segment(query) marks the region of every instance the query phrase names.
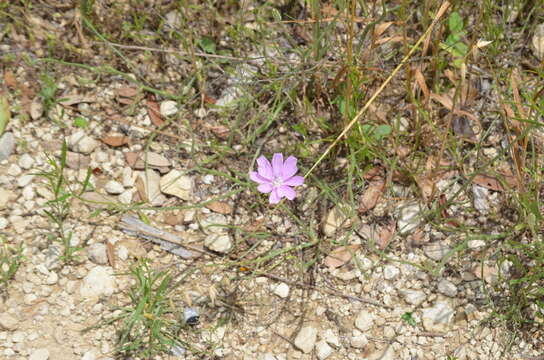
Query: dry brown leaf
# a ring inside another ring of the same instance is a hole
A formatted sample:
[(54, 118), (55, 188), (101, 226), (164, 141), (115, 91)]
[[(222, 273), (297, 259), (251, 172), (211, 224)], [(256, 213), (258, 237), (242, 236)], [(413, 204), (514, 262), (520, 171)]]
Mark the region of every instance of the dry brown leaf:
[(217, 99), (213, 97), (206, 94), (204, 94), (203, 97), (204, 102), (208, 104), (216, 104), (217, 100)]
[(148, 167), (150, 167), (154, 169), (158, 169), (161, 173), (167, 171), (171, 164), (170, 160), (163, 156), (157, 153), (151, 152), (143, 153), (129, 152), (125, 152), (125, 159), (130, 167), (137, 170), (141, 170), (145, 168), (147, 163)]
[(118, 99), (117, 97), (117, 102), (124, 105), (131, 105), (135, 103), (135, 100), (132, 98), (119, 97)]
[(423, 244), (424, 240), (424, 235), (423, 231), (419, 228), (416, 228), (411, 235), (412, 240), (414, 244), (415, 245), (419, 245)]
[(182, 219), (180, 215), (178, 214), (167, 214), (164, 219), (164, 222), (169, 225), (174, 226), (180, 224)]
[(137, 88), (131, 87), (124, 87), (116, 89), (114, 91), (116, 95), (121, 97), (130, 98), (135, 96), (138, 95), (139, 90)]
[(517, 69), (514, 69), (514, 70), (511, 75), (512, 95), (513, 93), (514, 102), (519, 113), (520, 113), (521, 117), (525, 118), (526, 117), (524, 108), (522, 105), (521, 97), (520, 96), (519, 89), (518, 85), (521, 81), (519, 73)]
[(139, 154), (135, 152), (125, 152), (125, 159), (129, 167), (134, 168), (136, 163), (137, 162), (139, 158)]
[[(380, 45), (389, 42), (403, 42), (405, 38), (402, 36), (394, 36), (390, 37), (387, 37), (379, 39), (375, 42), (376, 45)], [(406, 40), (408, 41), (412, 40), (411, 38), (407, 37)]]
[(152, 122), (155, 126), (162, 126), (165, 122), (162, 117), (160, 111), (160, 107), (158, 103), (156, 101), (154, 96), (153, 95), (149, 95), (146, 101), (146, 105), (148, 114)]
[(211, 131), (212, 131), (214, 135), (223, 140), (228, 138), (230, 134), (230, 128), (227, 127), (222, 125), (218, 125), (214, 126), (211, 126), (209, 127)]
[(15, 89), (18, 87), (18, 83), (15, 78), (14, 74), (10, 71), (5, 71), (4, 74), (4, 81), (7, 87), (11, 87), (9, 88)]
[(382, 178), (382, 180), (377, 180), (370, 182), (367, 188), (361, 197), (360, 197), (358, 210), (360, 214), (363, 214), (374, 208), (379, 200), (385, 188), (385, 183)]
[(401, 146), (397, 147), (396, 152), (400, 159), (404, 159), (405, 158), (410, 154), (411, 150), (410, 146), (400, 145)]
[(349, 262), (352, 258), (353, 254), (360, 246), (359, 244), (352, 245), (342, 246), (332, 251), (324, 260), (324, 265), (331, 269), (337, 268)]
[(420, 69), (416, 67), (414, 76), (418, 85), (424, 94), (425, 100), (429, 98), (430, 94), (430, 92), (426, 84), (425, 79)]
[(394, 234), (396, 229), (396, 224), (394, 220), (391, 220), (389, 224), (381, 229), (378, 238), (377, 244), (379, 248), (379, 249), (384, 250), (390, 242), (393, 237)]
[(213, 201), (209, 203), (204, 206), (214, 212), (226, 215), (231, 214), (233, 210), (231, 205), (225, 202), (217, 201)]
[(451, 110), (453, 107), (453, 103), (450, 97), (446, 95), (441, 94), (431, 93), (430, 96), (430, 98), (438, 102), (444, 106), (446, 108), (451, 111)]
[(446, 220), (448, 224), (454, 227), (459, 227), (460, 225), (458, 221), (456, 219), (452, 218), (448, 211), (446, 207), (447, 205), (447, 199), (445, 194), (440, 194), (439, 200), (439, 204), (441, 208), (440, 214), (442, 218)]
[(375, 39), (379, 38), (394, 22), (386, 22), (379, 24), (374, 27), (374, 31), (373, 34)]
[(368, 108), (368, 113), (375, 116), (378, 120), (384, 122), (388, 121), (388, 118), (387, 111), (382, 103), (377, 105), (371, 104)]
[(435, 171), (439, 170), (440, 171), (444, 171), (450, 168), (451, 164), (449, 161), (443, 158), (438, 159), (438, 158), (432, 155), (430, 155), (427, 159), (426, 163), (425, 168), (427, 172)]
[(451, 111), (455, 114), (465, 116), (469, 118), (479, 124), (479, 119), (473, 114), (464, 110), (457, 109), (457, 108), (453, 109), (453, 102), (450, 96), (442, 94), (430, 93), (430, 98), (438, 102), (444, 106), (446, 108)]
[(102, 142), (109, 146), (116, 147), (122, 146), (128, 144), (130, 144), (130, 139), (128, 136), (112, 135), (108, 135), (101, 138)]
[(109, 264), (114, 270), (116, 266), (115, 257), (114, 246), (108, 241), (106, 241), (106, 252)]
[(509, 187), (516, 188), (520, 186), (519, 181), (517, 177), (513, 174), (512, 170), (508, 165), (504, 164), (503, 166), (499, 166), (497, 170), (497, 173), (501, 175), (501, 178), (505, 180), (504, 181)]
[(429, 177), (421, 176), (416, 176), (415, 179), (418, 186), (425, 200), (427, 200), (431, 199), (433, 194), (435, 190), (435, 182), (428, 178)]
[(457, 78), (453, 71), (449, 70), (451, 69), (446, 69), (444, 72), (444, 74), (450, 81), (454, 86), (457, 82)]
[(473, 183), (494, 191), (503, 191), (504, 189), (500, 182), (494, 177), (488, 175), (478, 174), (473, 179)]
[(149, 202), (149, 200), (146, 191), (146, 187), (143, 178), (140, 176), (138, 176), (135, 182), (135, 186), (137, 190), (137, 192), (140, 198), (143, 202)]
[(368, 170), (363, 176), (364, 179), (370, 181), (377, 181), (384, 178), (384, 170), (381, 166), (377, 166)]

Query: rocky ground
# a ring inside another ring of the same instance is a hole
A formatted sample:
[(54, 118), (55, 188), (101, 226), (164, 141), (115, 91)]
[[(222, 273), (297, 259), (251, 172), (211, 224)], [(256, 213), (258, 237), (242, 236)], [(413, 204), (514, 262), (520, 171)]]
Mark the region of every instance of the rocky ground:
[[(156, 60), (146, 62), (144, 51), (133, 59), (139, 66), (122, 74), (98, 68), (104, 64), (102, 49), (82, 46), (92, 36), (71, 23), (79, 12), (58, 5), (53, 19), (46, 17), (42, 8), (29, 13), (29, 24), (52, 32), (71, 31), (72, 40), (91, 55), (82, 68), (46, 54), (44, 46), (34, 46), (29, 38), (13, 30), (5, 35), (0, 51), (14, 55), (3, 64), (4, 96), (11, 117), (0, 139), (0, 234), (5, 251), (22, 246), (22, 262), (0, 297), (0, 358), (42, 360), (131, 358), (118, 350), (122, 321), (107, 322), (138, 304), (129, 294), (141, 283), (133, 270), (147, 264), (156, 271), (169, 271), (174, 280), (166, 302), (180, 313), (167, 315), (181, 324), (176, 335), (182, 345), (155, 357), (159, 359), (392, 359), (541, 359), (544, 335), (537, 326), (516, 338), (506, 327), (493, 321), (497, 309), (490, 300), (505, 295), (497, 285), (513, 273), (513, 261), (499, 261), (492, 251), (515, 221), (502, 206), (506, 191), (487, 176), (467, 185), (458, 173), (441, 174), (435, 185), (446, 199), (455, 199), (446, 216), (482, 232), (455, 233), (429, 221), (432, 204), (411, 184), (398, 180), (377, 161), (365, 177), (366, 185), (355, 194), (366, 208), (354, 209), (344, 188), (324, 189), (320, 180), (330, 178), (327, 170), (321, 178), (308, 177), (294, 201), (270, 207), (267, 197), (258, 193), (247, 177), (257, 156), (290, 151), (301, 136), (283, 124), (259, 134), (264, 139), (251, 144), (231, 134), (244, 127), (231, 108), (228, 127), (221, 119), (226, 108), (242, 96), (242, 85), (255, 79), (249, 74), (259, 63), (239, 63), (229, 75), (212, 67), (207, 75), (217, 87), (213, 103), (193, 99), (190, 106), (168, 96), (191, 90), (177, 88), (186, 71), (160, 72)], [(500, 135), (484, 145), (483, 156), (496, 156)], [(158, 85), (154, 93), (137, 81), (141, 70)], [(187, 63), (166, 54), (161, 66), (172, 69)], [(181, 323), (188, 308), (199, 312), (197, 324)], [(337, 172), (344, 171), (348, 157), (339, 156), (332, 164)], [(309, 169), (318, 153), (299, 159), (301, 169)], [(56, 221), (44, 211), (59, 211), (55, 204), (64, 206)], [(177, 17), (167, 12), (164, 17), (174, 27)], [(54, 85), (43, 75), (45, 67)], [(67, 259), (66, 248), (76, 250)], [(436, 166), (431, 156), (427, 167)]]

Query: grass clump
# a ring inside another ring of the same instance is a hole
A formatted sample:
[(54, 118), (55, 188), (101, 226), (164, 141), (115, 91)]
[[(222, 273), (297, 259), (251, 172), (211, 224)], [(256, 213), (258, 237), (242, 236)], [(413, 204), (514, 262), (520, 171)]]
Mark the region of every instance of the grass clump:
[(1, 240), (0, 247), (0, 294), (4, 294), (7, 290), (8, 285), (9, 281), (13, 279), (17, 271), (21, 265), (24, 258), (22, 254), (23, 249), (22, 245), (17, 246), (17, 247), (9, 245), (5, 239), (1, 234), (0, 236)]
[(114, 321), (120, 325), (117, 331), (117, 339), (116, 354), (124, 356), (135, 356), (145, 358), (149, 358), (158, 354), (171, 352), (182, 348), (178, 336), (184, 325), (180, 309), (175, 306), (169, 295), (173, 288), (173, 280), (169, 271), (157, 271), (152, 269), (147, 260), (143, 260), (133, 265), (130, 270), (130, 275), (136, 280), (136, 284), (131, 288), (128, 294), (130, 304), (120, 309), (121, 313)]
[[(65, 223), (71, 213), (71, 208), (70, 199), (74, 196), (74, 192), (70, 189), (65, 176), (67, 149), (67, 145), (65, 141), (63, 143), (59, 160), (52, 157), (48, 157), (48, 162), (51, 169), (34, 174), (46, 180), (46, 185), (53, 195), (53, 199), (46, 202), (44, 212), (54, 225), (54, 230), (46, 234), (50, 241), (57, 241), (61, 243), (63, 247), (63, 252), (60, 258), (64, 263), (69, 263), (77, 260), (77, 252), (81, 250), (80, 247), (73, 245), (72, 240), (73, 232), (68, 230)], [(86, 189), (90, 175), (89, 171), (87, 177), (82, 186), (81, 193)]]

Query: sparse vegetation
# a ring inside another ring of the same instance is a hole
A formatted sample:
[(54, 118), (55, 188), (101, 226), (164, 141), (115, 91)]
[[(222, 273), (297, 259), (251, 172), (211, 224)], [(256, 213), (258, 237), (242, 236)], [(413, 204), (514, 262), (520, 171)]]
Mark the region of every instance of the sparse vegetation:
[[(94, 126), (130, 137), (145, 151), (163, 152), (189, 175), (214, 177), (212, 191), (196, 190), (199, 201), (155, 206), (133, 204), (145, 200), (142, 181), (127, 204), (116, 208), (118, 212), (137, 209), (150, 225), (156, 216), (228, 203), (231, 209), (211, 209), (231, 220), (214, 226), (235, 239), (229, 254), (205, 253), (205, 261), (190, 264), (203, 278), (226, 277), (234, 289), (253, 295), (243, 284), (279, 272), (299, 292), (301, 305), (294, 318), (305, 319), (310, 290), (318, 292), (323, 284), (350, 291), (342, 271), (357, 279), (383, 275), (383, 265), (410, 266), (426, 274), (432, 283), (447, 277), (480, 284), (467, 289), (466, 302), (490, 311), (482, 326), (492, 321), (509, 335), (509, 340), (500, 339), (505, 355), (519, 339), (529, 342), (542, 334), (544, 313), (543, 173), (544, 69), (532, 41), (537, 26), (544, 22), (544, 2), (527, 0), (460, 2), (398, 0), (369, 2), (357, 0), (317, 1), (184, 1), (161, 3), (152, 1), (106, 2), (85, 0), (75, 9), (70, 28), (60, 31), (42, 22), (29, 26), (21, 22), (31, 13), (38, 17), (50, 14), (47, 5), (22, 1), (0, 6), (0, 17), (10, 25), (0, 29), (0, 38), (8, 36), (10, 27), (38, 42), (38, 48), (24, 50), (32, 54), (30, 64), (49, 64), (39, 79), (39, 96), (47, 115), (68, 85), (83, 93), (101, 89), (92, 112), (85, 106), (64, 106), (70, 121), (54, 121), (66, 131), (94, 131)], [(187, 333), (198, 331), (183, 324), (181, 308), (173, 302), (183, 290), (170, 271), (156, 271), (153, 263), (143, 260), (129, 267), (136, 284), (126, 293), (129, 299), (112, 322), (117, 330), (116, 355), (149, 358), (178, 346), (202, 355), (180, 339)], [(71, 243), (73, 232), (63, 225), (71, 215), (70, 200), (89, 189), (91, 171), (76, 193), (65, 177), (67, 146), (65, 141), (58, 159), (49, 157), (49, 168), (38, 173), (53, 194), (43, 210), (55, 227), (48, 237), (63, 244), (63, 261), (71, 264), (81, 249)], [(306, 183), (294, 202), (284, 201), (272, 208), (247, 177), (259, 156), (277, 152), (296, 156)], [(5, 269), (1, 283), (6, 283), (20, 265), (20, 257), (4, 251), (0, 258)], [(418, 305), (400, 315), (400, 322), (414, 331), (422, 330)], [(166, 222), (187, 231), (211, 231), (197, 219)], [(230, 316), (208, 315), (212, 328), (246, 313), (237, 304)], [(159, 101), (175, 101), (176, 111), (160, 119)], [(431, 243), (448, 249), (436, 259), (423, 250)], [(417, 208), (414, 216), (400, 225), (405, 207)], [(78, 81), (62, 82), (62, 72), (76, 72)], [(325, 230), (329, 217), (336, 208), (333, 230)], [(332, 254), (340, 259), (339, 265), (323, 265)], [(132, 90), (133, 96), (118, 95), (119, 88)], [(108, 176), (120, 176), (120, 171), (107, 169)], [(149, 171), (147, 163), (136, 171)], [(438, 354), (455, 360), (458, 355)], [(211, 354), (214, 344), (205, 349)]]

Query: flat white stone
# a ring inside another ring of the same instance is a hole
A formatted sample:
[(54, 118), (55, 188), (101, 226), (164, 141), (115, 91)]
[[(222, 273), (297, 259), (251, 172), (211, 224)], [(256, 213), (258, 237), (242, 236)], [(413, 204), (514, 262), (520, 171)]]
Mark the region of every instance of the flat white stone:
[(85, 277), (81, 285), (80, 289), (80, 293), (83, 298), (90, 298), (102, 296), (109, 296), (113, 294), (115, 290), (116, 286), (114, 277), (112, 269), (108, 267), (100, 266), (95, 266)]
[(57, 283), (58, 281), (58, 275), (56, 272), (52, 271), (51, 271), (44, 282), (48, 285), (53, 285)]
[(144, 189), (147, 199), (153, 204), (159, 205), (161, 193), (160, 183), (161, 179), (159, 173), (151, 169), (147, 169), (144, 173), (140, 175), (140, 179), (141, 178), (144, 184)]
[(398, 226), (399, 232), (402, 234), (407, 234), (411, 232), (418, 227), (422, 219), (420, 215), (421, 209), (420, 205), (417, 203), (410, 203), (402, 206), (399, 211)]
[(160, 112), (162, 116), (170, 116), (176, 114), (178, 111), (177, 103), (171, 100), (167, 100), (160, 103)]
[(326, 329), (323, 333), (321, 337), (324, 340), (328, 343), (335, 346), (336, 347), (340, 347), (341, 345), (340, 340), (337, 334), (331, 329)]
[(87, 255), (92, 262), (96, 264), (103, 265), (108, 263), (107, 253), (106, 246), (104, 243), (94, 243), (87, 247)]
[(471, 249), (477, 249), (486, 246), (486, 242), (483, 240), (469, 240), (467, 244), (467, 246)]
[(371, 329), (373, 325), (375, 317), (374, 315), (368, 312), (368, 310), (364, 309), (360, 311), (355, 320), (355, 327), (361, 331), (363, 332), (367, 331)]
[(12, 336), (11, 340), (15, 343), (18, 343), (23, 342), (26, 336), (24, 332), (20, 331), (15, 331)]
[(427, 308), (422, 309), (422, 317), (423, 325), (426, 331), (437, 332), (447, 332), (452, 322), (454, 315), (454, 311), (451, 307), (448, 302), (437, 302), (433, 307)]
[(386, 265), (383, 270), (384, 278), (387, 280), (393, 280), (397, 278), (400, 273), (400, 270), (396, 267), (392, 265)]
[(11, 191), (1, 188), (0, 189), (0, 209), (1, 209), (5, 208), (10, 200), (13, 196), (13, 194)]
[(446, 279), (441, 279), (438, 283), (437, 288), (440, 293), (449, 297), (455, 297), (457, 294), (457, 288), (453, 283)]
[(532, 40), (533, 49), (535, 56), (541, 60), (544, 60), (544, 23), (543, 23), (541, 24), (540, 24), (535, 27), (535, 31), (533, 35)]
[(330, 237), (334, 235), (338, 230), (342, 228), (347, 227), (351, 224), (351, 222), (346, 215), (345, 211), (348, 211), (343, 207), (337, 205), (329, 210), (328, 214), (324, 218), (322, 223), (322, 227), (324, 235)]
[(190, 201), (192, 198), (194, 183), (192, 177), (185, 175), (180, 171), (176, 170), (172, 170), (167, 174), (160, 179), (160, 190), (166, 194), (175, 196), (183, 200)]
[(45, 348), (41, 348), (32, 351), (29, 357), (29, 360), (48, 360), (50, 355), (48, 350)]
[(442, 243), (438, 242), (427, 245), (423, 248), (424, 252), (426, 256), (433, 260), (438, 261), (439, 261), (451, 251), (450, 247)]
[(112, 195), (120, 194), (125, 190), (124, 186), (120, 183), (116, 181), (112, 180), (111, 180), (107, 182), (104, 188), (109, 194), (114, 194)]
[(299, 349), (304, 353), (310, 353), (314, 347), (317, 337), (317, 329), (311, 326), (304, 326), (297, 335), (294, 341), (295, 346)]
[(356, 330), (354, 330), (353, 335), (350, 339), (350, 343), (351, 347), (359, 349), (365, 347), (368, 343), (369, 342), (367, 337), (363, 334)]
[(23, 169), (28, 170), (32, 168), (34, 164), (34, 158), (27, 153), (24, 153), (20, 158), (18, 162), (18, 165)]
[(419, 306), (421, 304), (426, 300), (427, 296), (423, 291), (417, 290), (400, 290), (399, 292), (404, 298), (404, 299), (407, 303), (415, 306)]
[(14, 177), (21, 175), (22, 171), (20, 167), (16, 164), (12, 164), (8, 167), (7, 171), (7, 175)]
[(4, 134), (0, 136), (0, 161), (2, 161), (8, 158), (13, 152), (15, 148), (16, 142), (14, 135), (10, 132), (5, 132)]
[(319, 360), (324, 360), (328, 358), (333, 352), (332, 348), (327, 342), (322, 340), (322, 341), (317, 342), (315, 346), (316, 348), (316, 354)]
[(290, 290), (288, 285), (284, 283), (280, 283), (273, 287), (273, 293), (282, 298), (287, 298)]
[(93, 152), (100, 144), (97, 140), (85, 134), (84, 130), (80, 130), (68, 137), (67, 142), (70, 149), (75, 152), (85, 154), (89, 154)]
[(215, 234), (217, 233), (212, 233), (207, 236), (204, 241), (204, 245), (209, 249), (221, 253), (227, 253), (232, 247), (232, 242), (231, 238), (229, 234), (223, 233)]
[(34, 177), (34, 175), (27, 174), (19, 177), (18, 176), (17, 182), (17, 186), (22, 188), (23, 187), (28, 186), (26, 185), (30, 184)]

